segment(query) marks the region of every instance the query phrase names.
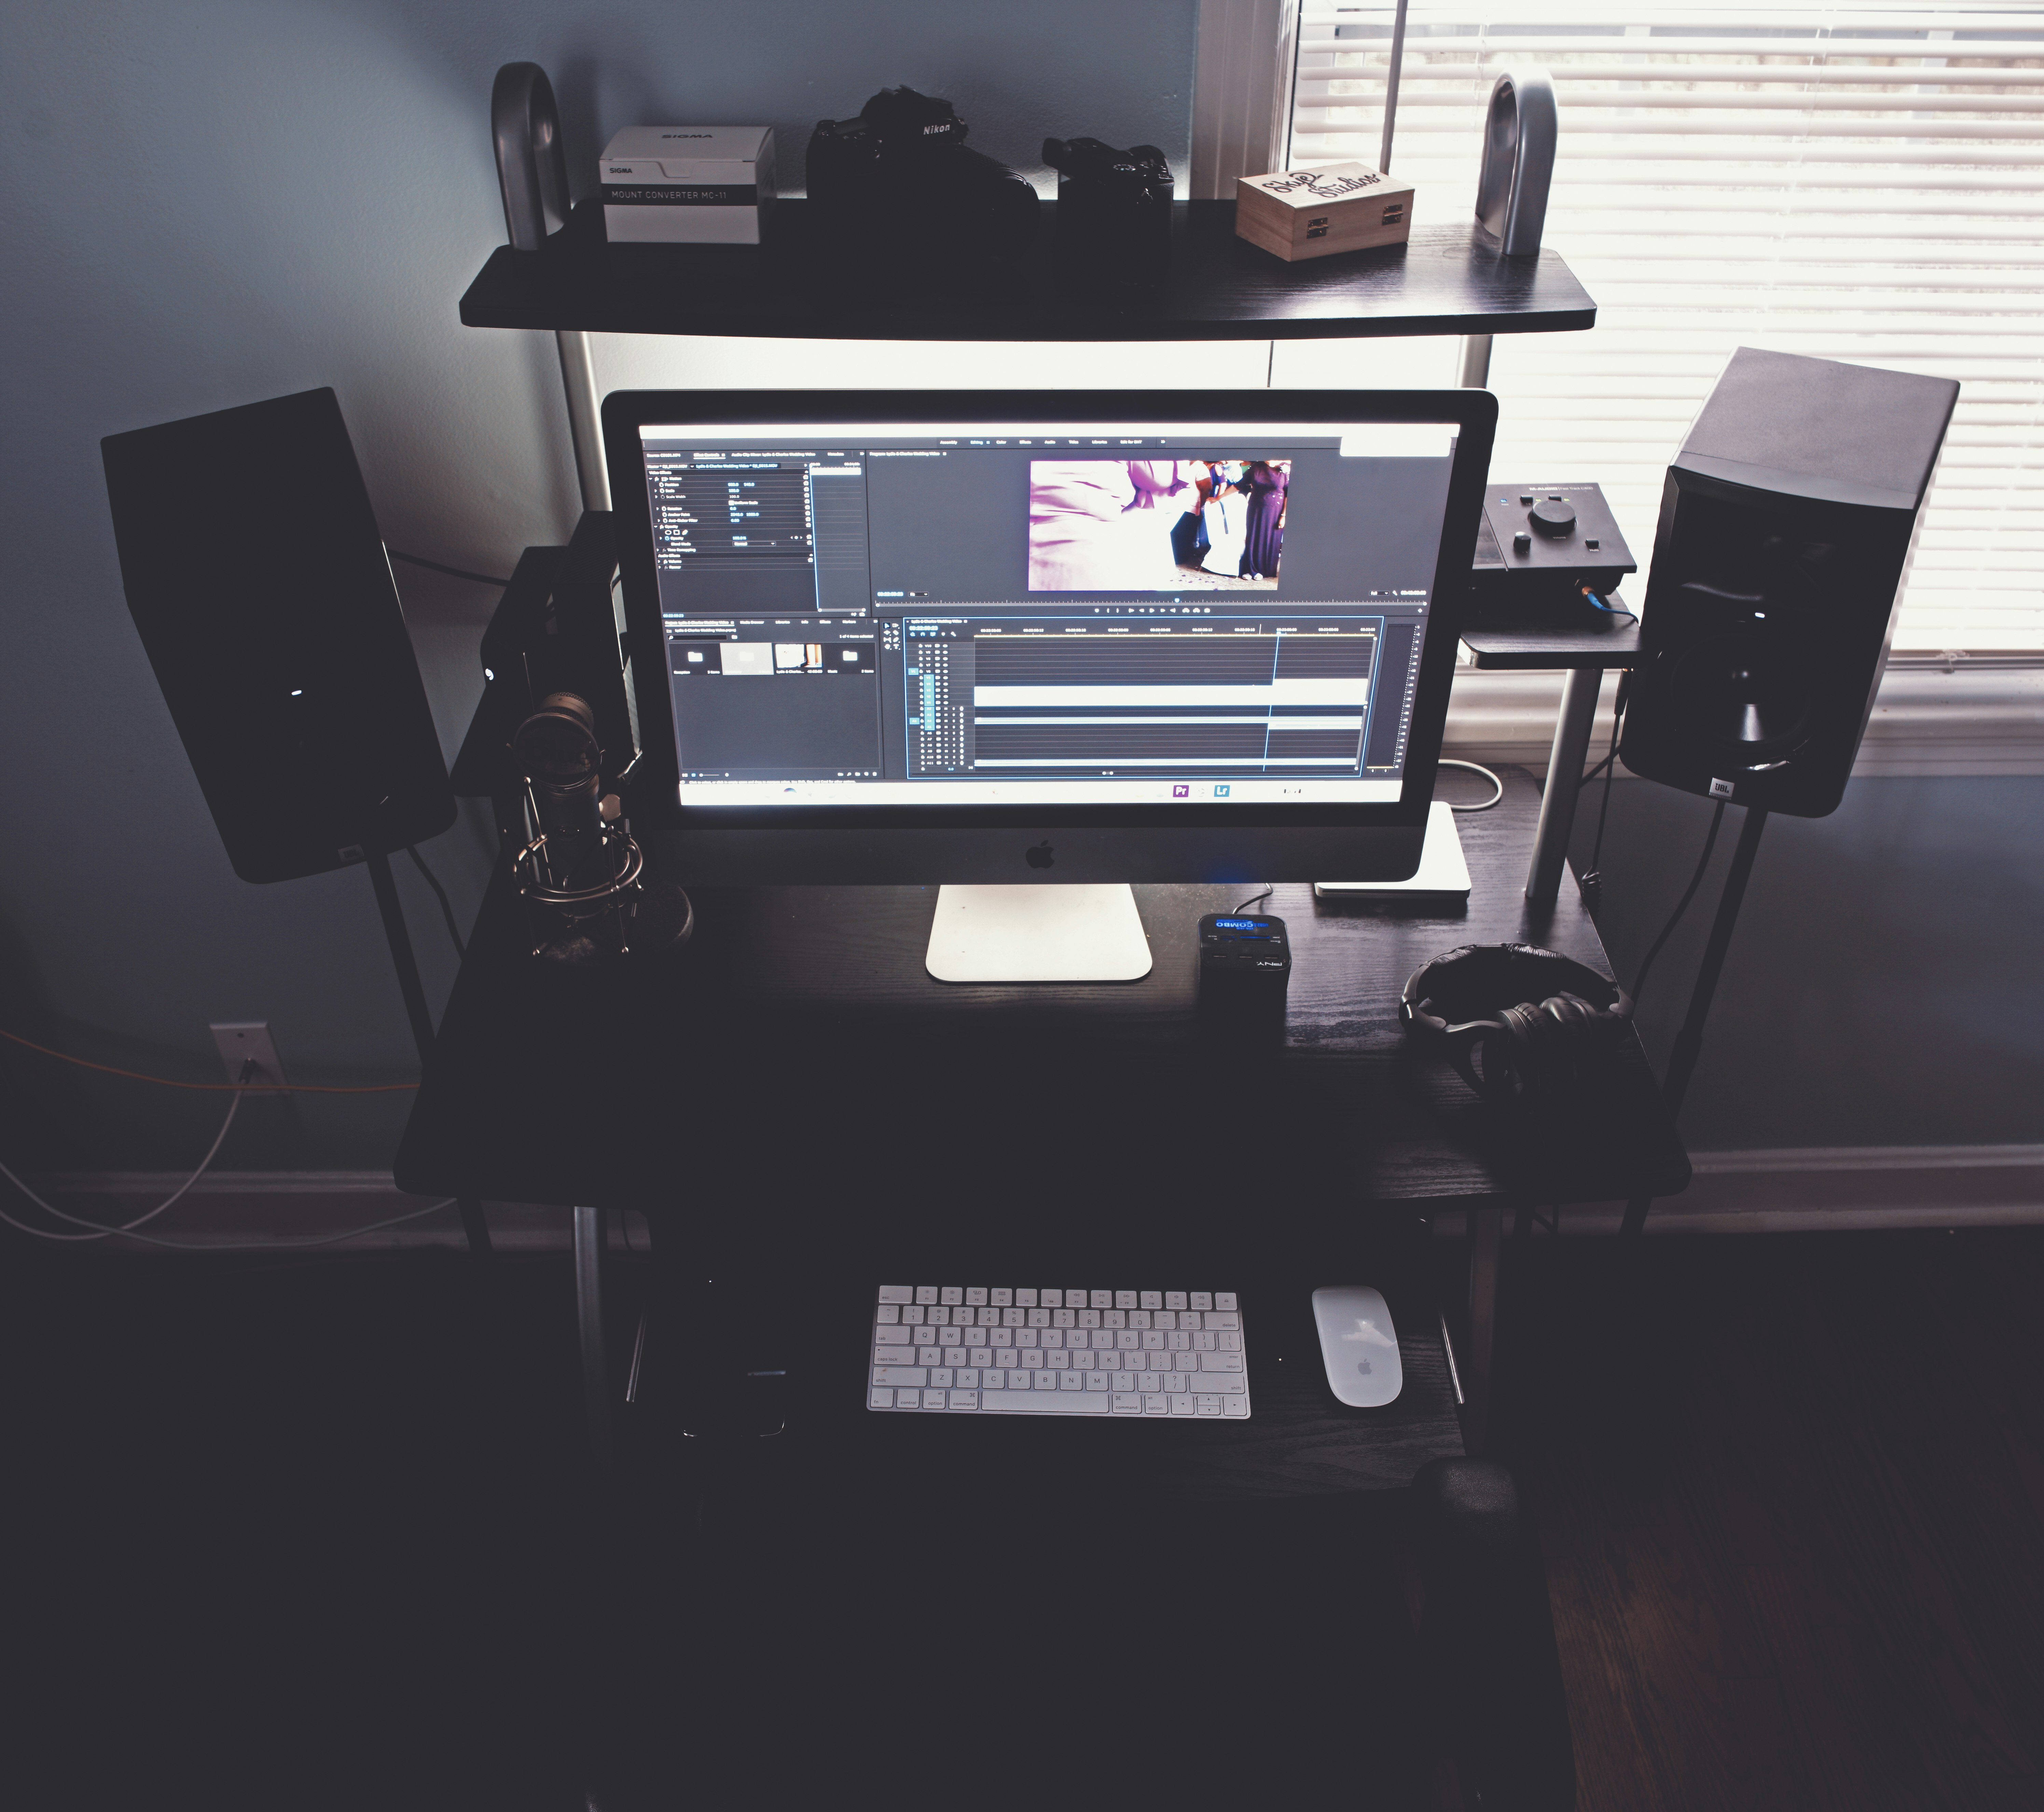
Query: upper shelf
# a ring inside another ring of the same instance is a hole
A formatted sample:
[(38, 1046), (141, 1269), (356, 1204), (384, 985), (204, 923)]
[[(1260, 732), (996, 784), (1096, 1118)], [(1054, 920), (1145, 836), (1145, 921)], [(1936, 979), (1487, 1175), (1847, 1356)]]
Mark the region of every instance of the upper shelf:
[(1506, 260), (1470, 225), (1414, 229), (1409, 244), (1288, 264), (1235, 237), (1232, 202), (1176, 203), (1169, 275), (1143, 290), (1116, 290), (1092, 269), (1062, 264), (1054, 248), (1055, 204), (1045, 202), (1037, 242), (1012, 266), (974, 271), (940, 264), (848, 269), (841, 252), (822, 244), (808, 202), (792, 199), (775, 203), (762, 246), (608, 244), (599, 202), (578, 204), (568, 225), (538, 252), (495, 251), (461, 300), (460, 320), (472, 326), (719, 336), (850, 339), (1078, 341), (1258, 340), (1567, 331), (1591, 328), (1596, 306), (1557, 253)]

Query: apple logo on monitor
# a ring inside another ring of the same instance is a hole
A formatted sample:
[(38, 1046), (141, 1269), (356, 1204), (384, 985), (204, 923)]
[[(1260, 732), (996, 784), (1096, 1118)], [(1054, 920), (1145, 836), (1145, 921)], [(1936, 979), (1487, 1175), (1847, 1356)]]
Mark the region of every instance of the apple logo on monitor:
[(1025, 860), (1029, 866), (1036, 869), (1047, 869), (1054, 865), (1055, 856), (1052, 844), (1047, 840), (1038, 845), (1025, 849)]

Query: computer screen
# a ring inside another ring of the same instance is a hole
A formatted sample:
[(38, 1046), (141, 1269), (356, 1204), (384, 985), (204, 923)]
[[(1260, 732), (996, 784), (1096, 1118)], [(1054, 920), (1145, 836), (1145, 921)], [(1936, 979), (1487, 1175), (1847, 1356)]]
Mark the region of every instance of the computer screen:
[[(1444, 570), (1464, 586), (1489, 437), (1489, 398), (1450, 391), (1393, 396), (1345, 421), (1279, 395), (1253, 415), (1239, 394), (1170, 410), (960, 413), (932, 395), (924, 411), (761, 421), (697, 394), (672, 419), (646, 394), (605, 406), (616, 488), (626, 580), (656, 602), (667, 707), (645, 734), (671, 737), (673, 802), (684, 812), (742, 813), (752, 823), (843, 811), (1047, 816), (1185, 811), (1278, 821), (1424, 803), (1407, 785), (1416, 752), (1431, 774), (1440, 734), (1413, 735)], [(652, 640), (634, 629), (635, 662)]]

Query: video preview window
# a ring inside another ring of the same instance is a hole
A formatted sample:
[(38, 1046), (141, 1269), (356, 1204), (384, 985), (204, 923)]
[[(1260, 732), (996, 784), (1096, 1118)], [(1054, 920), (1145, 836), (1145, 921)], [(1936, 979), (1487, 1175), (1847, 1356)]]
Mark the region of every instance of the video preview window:
[(1278, 583), (1292, 463), (1289, 460), (1190, 459), (1165, 461), (1105, 460), (1038, 460), (1031, 462), (1028, 589), (1035, 592), (1275, 589)]

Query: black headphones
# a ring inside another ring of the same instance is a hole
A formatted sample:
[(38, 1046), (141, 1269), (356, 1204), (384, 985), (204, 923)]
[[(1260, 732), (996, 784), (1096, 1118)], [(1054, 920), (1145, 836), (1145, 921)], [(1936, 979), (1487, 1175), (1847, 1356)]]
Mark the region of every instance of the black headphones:
[(1435, 957), (1413, 973), (1400, 994), (1400, 1019), (1408, 1033), (1439, 1048), (1472, 1088), (1487, 1098), (1512, 1098), (1577, 1080), (1583, 1058), (1620, 1042), (1631, 1028), (1633, 1001), (1616, 983), (1572, 959), (1528, 944), (1465, 945)]

